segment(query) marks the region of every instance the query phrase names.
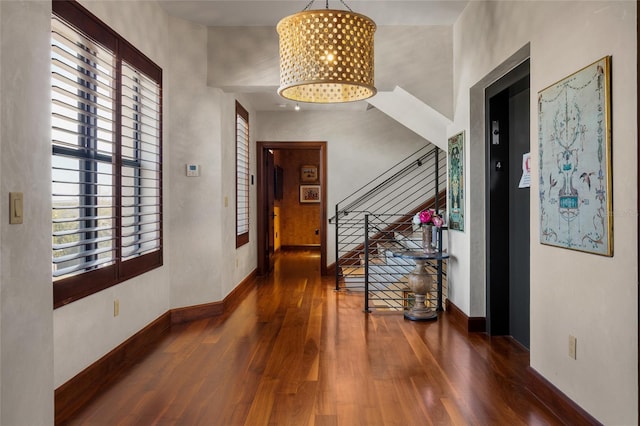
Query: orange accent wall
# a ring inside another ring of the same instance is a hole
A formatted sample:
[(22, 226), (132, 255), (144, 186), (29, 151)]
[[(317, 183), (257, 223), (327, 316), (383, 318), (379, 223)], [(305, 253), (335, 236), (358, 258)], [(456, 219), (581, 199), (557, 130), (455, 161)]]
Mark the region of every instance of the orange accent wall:
[(279, 237), (281, 246), (320, 246), (320, 234), (316, 235), (316, 230), (320, 229), (321, 212), (319, 203), (299, 203), (300, 184), (315, 184), (320, 182), (302, 182), (300, 173), (302, 165), (311, 165), (320, 166), (320, 154), (318, 150), (293, 149), (291, 150), (274, 150), (274, 163), (283, 168), (283, 199), (275, 202), (280, 211)]

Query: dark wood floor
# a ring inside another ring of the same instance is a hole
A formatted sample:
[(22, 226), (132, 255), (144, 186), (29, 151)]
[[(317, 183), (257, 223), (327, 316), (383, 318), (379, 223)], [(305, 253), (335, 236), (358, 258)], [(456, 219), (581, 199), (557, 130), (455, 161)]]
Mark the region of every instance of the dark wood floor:
[(216, 318), (201, 320), (174, 327), (152, 352), (73, 418), (70, 424), (87, 425), (350, 425), (526, 425), (561, 424), (525, 387), (528, 353), (508, 338), (490, 338), (483, 334), (467, 334), (449, 321), (446, 312), (435, 322), (413, 322), (404, 320), (401, 313), (367, 314), (362, 313), (362, 294), (334, 293), (332, 277), (320, 278), (319, 256), (309, 253), (285, 253), (279, 256), (272, 276), (258, 279), (257, 285), (233, 311)]

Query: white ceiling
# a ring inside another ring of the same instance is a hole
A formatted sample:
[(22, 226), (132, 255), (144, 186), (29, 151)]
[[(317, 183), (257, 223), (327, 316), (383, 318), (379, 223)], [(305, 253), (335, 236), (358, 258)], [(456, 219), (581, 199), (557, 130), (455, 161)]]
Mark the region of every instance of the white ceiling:
[[(169, 14), (208, 26), (275, 26), (284, 17), (303, 10), (310, 0), (160, 0), (160, 4)], [(468, 2), (460, 0), (345, 0), (345, 4), (355, 12), (363, 14), (371, 18), (378, 25), (449, 25), (453, 24)], [(340, 0), (331, 0), (328, 4), (329, 8), (336, 9), (347, 9)], [(326, 0), (316, 0), (309, 9), (323, 9), (326, 5)]]
[[(170, 15), (211, 27), (275, 27), (281, 18), (304, 10), (311, 0), (159, 0), (158, 2)], [(379, 26), (411, 26), (452, 25), (470, 0), (345, 0), (328, 0), (328, 7), (332, 9), (349, 9), (369, 17)], [(270, 88), (243, 90), (239, 88), (238, 92), (244, 92), (255, 109), (259, 111), (282, 111), (293, 110), (295, 103), (284, 99), (277, 95), (275, 88)], [(364, 110), (370, 106), (365, 100), (351, 103), (325, 105), (309, 104), (301, 104), (302, 110)], [(309, 9), (324, 9), (327, 0), (315, 0)], [(418, 83), (400, 78), (395, 84), (408, 88)]]

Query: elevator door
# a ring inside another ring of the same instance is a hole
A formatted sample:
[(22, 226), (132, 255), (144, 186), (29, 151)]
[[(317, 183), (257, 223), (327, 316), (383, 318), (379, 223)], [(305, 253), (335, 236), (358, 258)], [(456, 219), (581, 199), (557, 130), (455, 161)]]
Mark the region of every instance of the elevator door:
[(529, 348), (530, 312), (529, 273), (530, 269), (530, 191), (528, 187), (520, 188), (520, 182), (523, 172), (523, 155), (530, 152), (530, 104), (529, 67), (528, 60), (487, 89), (488, 130), (487, 145), (488, 149), (487, 166), (488, 199), (487, 208), (487, 284), (487, 331), (493, 335), (510, 335), (525, 347)]

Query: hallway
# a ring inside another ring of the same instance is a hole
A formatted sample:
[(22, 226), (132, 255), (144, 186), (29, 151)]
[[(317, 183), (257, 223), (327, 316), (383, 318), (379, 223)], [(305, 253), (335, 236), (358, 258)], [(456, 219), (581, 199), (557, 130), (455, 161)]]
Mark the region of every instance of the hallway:
[(437, 322), (407, 322), (400, 313), (363, 314), (361, 294), (335, 293), (333, 277), (320, 278), (318, 254), (307, 252), (284, 252), (277, 256), (272, 276), (258, 278), (255, 286), (241, 303), (227, 314), (174, 327), (141, 363), (137, 364), (74, 418), (70, 425), (148, 425), (152, 424), (209, 425), (433, 425), (466, 424), (482, 425), (557, 424), (561, 423), (523, 387), (529, 354), (506, 338), (491, 338), (479, 333), (468, 335), (449, 322), (445, 313)]

